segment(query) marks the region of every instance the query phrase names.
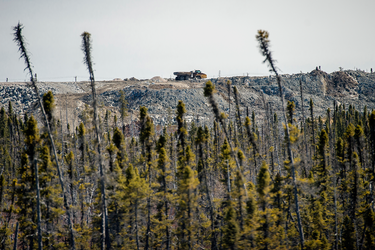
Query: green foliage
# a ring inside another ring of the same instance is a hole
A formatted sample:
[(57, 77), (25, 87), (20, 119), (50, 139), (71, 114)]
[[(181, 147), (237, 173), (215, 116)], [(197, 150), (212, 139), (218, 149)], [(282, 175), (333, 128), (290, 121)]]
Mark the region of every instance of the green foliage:
[(137, 224), (140, 223), (141, 218), (139, 214), (141, 205), (143, 201), (149, 193), (149, 188), (144, 178), (140, 177), (138, 169), (129, 164), (129, 165), (125, 172), (125, 176), (120, 175), (118, 182), (119, 186), (116, 194), (119, 199), (120, 204), (123, 211), (126, 211), (128, 220), (127, 223), (129, 225), (134, 225), (135, 230), (130, 232), (126, 230), (121, 233), (125, 236), (123, 244), (132, 249), (136, 249), (138, 234), (139, 236), (140, 226)]
[(207, 81), (204, 89), (204, 96), (207, 97), (211, 96), (216, 92), (215, 87), (211, 81), (209, 81), (211, 80)]
[(8, 222), (4, 223), (0, 226), (0, 249), (12, 249), (11, 241), (11, 237), (12, 233), (10, 229)]
[(32, 160), (34, 159), (35, 155), (36, 148), (40, 141), (39, 128), (38, 130), (37, 122), (33, 116), (32, 116), (28, 119), (26, 127), (24, 131), (25, 137), (25, 142), (27, 146), (27, 150), (26, 151), (31, 159)]
[(177, 121), (182, 123), (183, 117), (183, 116), (186, 112), (185, 104), (180, 100), (178, 103), (177, 108), (177, 112), (176, 110), (177, 116)]
[(85, 135), (86, 131), (84, 124), (81, 122), (78, 129), (78, 135), (79, 137), (83, 137)]
[[(57, 182), (57, 171), (53, 166), (50, 157), (50, 152), (48, 146), (44, 146), (39, 149), (40, 155), (39, 172), (40, 191), (41, 199), (44, 201), (41, 206), (42, 221), (47, 221), (46, 226), (50, 231), (45, 232), (44, 240), (43, 245), (47, 246), (51, 246), (58, 247), (59, 243), (55, 241), (51, 231), (61, 231), (64, 230), (62, 226), (53, 223), (66, 213), (62, 208), (63, 206), (63, 200), (60, 196), (60, 190), (59, 186)], [(70, 162), (74, 160), (73, 152), (67, 156), (67, 161)], [(72, 175), (72, 169), (70, 169), (69, 175)]]
[(154, 135), (154, 127), (152, 119), (148, 116), (145, 119), (145, 120), (143, 128), (140, 133), (140, 141), (143, 143), (151, 143), (152, 136)]
[(196, 223), (194, 219), (194, 213), (196, 205), (196, 189), (199, 183), (197, 176), (197, 172), (195, 171), (189, 166), (194, 158), (194, 156), (191, 151), (190, 146), (187, 146), (186, 151), (186, 165), (180, 162), (177, 177), (178, 175), (178, 184), (177, 191), (179, 208), (176, 219), (178, 223), (178, 227), (176, 231), (177, 235), (179, 235), (179, 246), (183, 249), (187, 249), (193, 247), (193, 239), (195, 234), (196, 228)]
[(8, 124), (7, 119), (8, 121), (8, 117), (5, 111), (4, 107), (2, 107), (0, 111), (0, 139), (5, 138), (8, 136), (9, 136)]
[(257, 177), (257, 191), (261, 199), (264, 199), (266, 195), (269, 191), (270, 175), (269, 177), (268, 167), (265, 161), (263, 161), (259, 173)]
[(120, 97), (119, 101), (120, 105), (120, 110), (121, 118), (124, 122), (124, 120), (127, 115), (127, 104), (128, 104), (125, 97), (125, 92), (122, 90), (120, 90)]
[(116, 127), (114, 130), (113, 136), (112, 140), (115, 146), (119, 149), (122, 149), (120, 148), (124, 147), (124, 136), (119, 128)]
[(293, 124), (294, 120), (294, 119), (295, 105), (294, 101), (288, 101), (286, 109), (287, 109), (287, 119), (288, 123)]
[(55, 107), (55, 103), (54, 96), (52, 92), (53, 91), (49, 91), (43, 95), (43, 106), (46, 113), (49, 121), (50, 123), (52, 122), (53, 114)]

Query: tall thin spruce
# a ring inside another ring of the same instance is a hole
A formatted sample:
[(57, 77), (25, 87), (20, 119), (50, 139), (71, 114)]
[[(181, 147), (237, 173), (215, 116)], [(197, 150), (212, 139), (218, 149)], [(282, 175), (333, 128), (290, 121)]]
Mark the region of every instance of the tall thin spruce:
[(102, 207), (103, 211), (102, 212), (102, 236), (101, 249), (104, 250), (107, 245), (107, 249), (110, 249), (110, 241), (108, 227), (108, 214), (106, 201), (105, 186), (104, 174), (103, 167), (101, 145), (101, 139), (100, 132), (98, 115), (97, 106), (97, 101), (95, 83), (94, 75), (92, 65), (91, 49), (92, 51), (91, 42), (91, 34), (87, 32), (84, 32), (81, 34), (82, 38), (82, 50), (84, 53), (84, 62), (86, 65), (90, 75), (90, 80), (91, 84), (93, 101), (94, 117), (94, 121), (96, 134), (97, 144), (97, 149), (99, 160), (99, 166), (100, 178)]
[(48, 135), (51, 142), (59, 178), (60, 185), (62, 190), (64, 205), (66, 212), (70, 234), (70, 248), (74, 250), (76, 249), (75, 246), (74, 232), (69, 204), (66, 196), (64, 184), (62, 171), (61, 171), (59, 163), (55, 145), (50, 126), (42, 101), (36, 82), (32, 68), (30, 58), (27, 51), (26, 46), (25, 40), (22, 34), (23, 26), (21, 23), (18, 23), (17, 26), (13, 27), (14, 33), (14, 37), (13, 41), (15, 41), (19, 49), (20, 54), (21, 54), (20, 58), (24, 59), (26, 66), (25, 70), (29, 72), (31, 84), (29, 86), (34, 89), (35, 94), (38, 100), (38, 103), (41, 109), (46, 126), (48, 131)]
[(281, 82), (281, 78), (278, 73), (275, 66), (275, 61), (273, 60), (271, 51), (269, 49), (269, 32), (262, 30), (258, 30), (258, 35), (257, 33), (256, 38), (259, 43), (260, 51), (265, 58), (264, 62), (268, 62), (271, 72), (275, 73), (277, 80), (279, 88), (280, 95), (282, 103), (282, 107), (284, 120), (286, 127), (287, 146), (288, 152), (289, 157), (291, 165), (292, 178), (294, 187), (295, 205), (298, 222), (298, 226), (300, 237), (301, 245), (301, 249), (304, 249), (304, 240), (303, 229), (300, 215), (298, 198), (296, 182), (295, 171), (294, 161), (291, 146), (289, 130), (285, 109), (285, 104)]

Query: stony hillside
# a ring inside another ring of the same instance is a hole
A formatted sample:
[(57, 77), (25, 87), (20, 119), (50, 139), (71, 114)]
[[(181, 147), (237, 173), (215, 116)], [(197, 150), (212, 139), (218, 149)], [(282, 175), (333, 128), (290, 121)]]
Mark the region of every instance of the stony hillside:
[[(128, 116), (128, 123), (131, 118), (136, 119), (139, 106), (146, 106), (157, 124), (164, 125), (167, 120), (168, 108), (172, 108), (172, 116), (174, 116), (174, 109), (180, 99), (186, 104), (188, 122), (193, 119), (205, 123), (213, 118), (211, 109), (203, 95), (203, 87), (206, 80), (177, 82), (173, 80), (155, 77), (148, 80), (138, 80), (134, 78), (122, 80), (106, 81), (97, 82), (98, 91), (101, 104), (114, 113), (118, 113), (119, 90), (125, 91), (129, 109), (133, 116)], [(315, 112), (322, 115), (328, 107), (332, 107), (335, 100), (340, 103), (351, 104), (362, 109), (366, 104), (370, 110), (375, 108), (375, 73), (371, 74), (359, 70), (355, 71), (350, 70), (334, 72), (330, 74), (316, 69), (309, 73), (289, 75), (282, 75), (284, 87), (285, 98), (296, 103), (297, 116), (301, 116), (300, 80), (302, 81), (304, 98), (304, 104), (306, 115), (310, 98), (314, 101)], [(228, 89), (226, 84), (228, 80), (239, 89), (241, 109), (244, 115), (247, 107), (251, 113), (254, 109), (260, 118), (264, 113), (264, 103), (268, 103), (274, 112), (281, 112), (281, 103), (275, 76), (266, 76), (264, 77), (243, 77), (219, 78), (211, 79), (218, 90), (216, 99), (221, 109), (228, 114), (234, 115), (234, 101), (233, 94), (228, 98)], [(63, 122), (68, 115), (68, 121), (77, 125), (82, 111), (86, 104), (90, 105), (91, 101), (89, 82), (74, 83), (70, 82), (39, 82), (39, 87), (42, 93), (50, 90), (54, 93), (57, 100), (57, 117), (61, 116)], [(31, 88), (25, 83), (0, 83), (0, 94), (1, 106), (6, 106), (10, 100), (18, 114), (26, 111), (35, 113), (35, 98)]]

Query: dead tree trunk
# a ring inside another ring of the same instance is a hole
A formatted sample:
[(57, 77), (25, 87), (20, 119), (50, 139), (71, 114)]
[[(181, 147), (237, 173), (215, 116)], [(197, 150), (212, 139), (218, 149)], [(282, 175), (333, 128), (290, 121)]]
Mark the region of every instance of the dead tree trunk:
[(302, 80), (300, 78), (300, 90), (301, 100), (302, 118), (302, 123), (304, 130), (303, 139), (303, 143), (305, 148), (306, 154), (303, 158), (305, 159), (303, 161), (305, 173), (306, 177), (308, 174), (306, 168), (308, 156), (308, 147), (306, 141), (306, 127), (305, 118), (303, 96)]
[(17, 248), (18, 235), (19, 223), (18, 221), (16, 224), (15, 236), (14, 239), (14, 243), (13, 250), (16, 250)]

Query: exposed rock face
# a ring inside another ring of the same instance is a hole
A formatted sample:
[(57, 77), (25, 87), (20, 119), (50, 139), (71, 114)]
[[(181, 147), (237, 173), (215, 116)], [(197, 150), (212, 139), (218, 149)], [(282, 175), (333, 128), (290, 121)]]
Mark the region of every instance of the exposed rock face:
[(323, 85), (324, 96), (325, 94), (335, 97), (340, 97), (351, 96), (351, 98), (358, 98), (357, 88), (359, 84), (356, 79), (351, 76), (351, 75), (347, 73), (342, 71), (334, 72), (332, 74), (328, 74), (325, 72), (319, 70), (315, 70), (310, 73), (310, 75), (316, 78), (314, 80), (320, 81)]
[[(172, 117), (176, 116), (174, 110), (179, 100), (183, 101), (186, 106), (188, 120), (197, 119), (204, 122), (213, 119), (211, 108), (203, 94), (205, 80), (177, 82), (157, 77), (149, 80), (128, 79), (127, 81), (110, 81), (97, 83), (100, 102), (112, 110), (118, 109), (119, 105), (118, 101), (120, 96), (119, 90), (124, 90), (128, 102), (128, 106), (131, 111), (137, 112), (140, 106), (146, 106), (149, 112), (154, 119), (155, 123), (163, 125), (167, 119), (168, 108), (172, 108)], [(330, 74), (319, 70), (314, 70), (310, 73), (289, 75), (282, 75), (283, 91), (286, 100), (294, 101), (296, 105), (296, 113), (297, 117), (301, 115), (300, 80), (302, 83), (306, 115), (310, 98), (313, 100), (316, 115), (324, 115), (328, 107), (332, 109), (334, 101), (346, 104), (353, 104), (361, 110), (366, 104), (370, 110), (375, 108), (375, 74), (351, 70), (334, 72)], [(260, 118), (264, 113), (264, 103), (269, 103), (273, 112), (281, 112), (281, 102), (279, 96), (279, 91), (275, 76), (255, 77), (244, 77), (226, 77), (211, 79), (218, 91), (215, 97), (220, 109), (233, 117), (235, 108), (233, 92), (229, 96), (227, 81), (230, 80), (232, 84), (238, 88), (240, 100), (241, 111), (245, 116), (246, 108), (254, 111)], [(87, 81), (78, 83), (38, 83), (41, 94), (51, 90), (59, 98), (64, 99), (66, 94), (76, 99), (69, 101), (71, 106), (80, 103), (75, 109), (78, 115), (83, 106), (82, 102), (91, 104), (91, 91)], [(0, 83), (0, 101), (2, 106), (7, 106), (8, 100), (12, 101), (14, 108), (20, 112), (22, 109), (32, 111), (33, 107), (32, 103), (36, 101), (32, 89), (21, 83)]]
[[(168, 107), (174, 109), (177, 105), (179, 100), (182, 100), (185, 104), (186, 109), (189, 115), (194, 116), (198, 115), (202, 117), (211, 117), (212, 115), (209, 104), (207, 103), (207, 99), (203, 96), (203, 92), (202, 88), (175, 89), (169, 88), (160, 89), (144, 88), (137, 88), (133, 89), (129, 87), (124, 89), (128, 103), (128, 108), (132, 110), (138, 110), (140, 106), (144, 106), (148, 108), (148, 112), (154, 115), (154, 122), (159, 123), (166, 122), (166, 116)], [(120, 95), (118, 90), (112, 90), (102, 93), (100, 96), (106, 106), (119, 106), (118, 102)], [(218, 94), (216, 96), (216, 100), (222, 110), (227, 111), (228, 105), (226, 101)], [(87, 97), (87, 101), (91, 100), (91, 96)], [(158, 115), (161, 115), (160, 119)]]

